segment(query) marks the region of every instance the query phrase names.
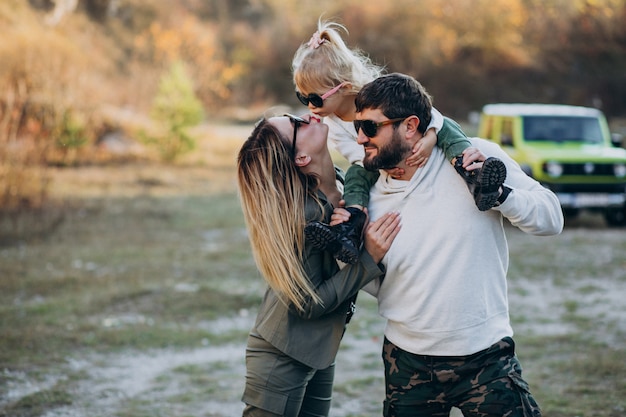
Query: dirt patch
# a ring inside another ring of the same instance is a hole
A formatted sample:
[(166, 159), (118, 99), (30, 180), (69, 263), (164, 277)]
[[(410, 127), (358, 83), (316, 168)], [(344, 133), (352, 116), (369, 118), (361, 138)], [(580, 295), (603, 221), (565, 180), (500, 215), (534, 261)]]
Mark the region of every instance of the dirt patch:
[[(191, 350), (174, 350), (128, 351), (120, 354), (82, 355), (67, 358), (67, 375), (82, 375), (72, 386), (74, 404), (46, 412), (45, 417), (111, 416), (133, 404), (135, 410), (160, 410), (160, 415), (187, 415), (225, 417), (240, 415), (243, 406), (240, 399), (244, 384), (245, 367), (244, 360), (245, 338), (240, 343), (212, 346), (207, 344)], [(554, 274), (542, 277), (518, 275), (509, 279), (510, 305), (517, 335), (575, 335), (581, 332), (580, 325), (570, 317), (577, 314), (592, 322), (586, 337), (612, 345), (623, 345), (626, 332), (625, 307), (621, 296), (626, 293), (626, 281), (618, 268), (615, 273), (581, 279), (574, 275), (558, 277), (570, 270), (555, 268)], [(380, 352), (384, 322), (377, 316), (375, 301), (364, 293), (361, 298), (358, 313), (348, 329), (337, 360), (336, 390), (331, 417), (380, 415), (384, 396)], [(63, 374), (48, 375), (36, 381), (24, 374), (5, 371), (4, 376), (10, 380), (0, 405), (34, 392), (48, 389), (69, 377)], [(245, 332), (252, 324), (254, 313), (244, 310), (237, 315), (201, 324), (215, 332), (238, 330)], [(589, 234), (589, 230), (567, 230), (559, 237), (544, 242), (558, 251)], [(619, 248), (626, 239), (622, 231), (601, 230), (601, 239), (608, 247)], [(513, 232), (509, 238), (512, 248), (519, 251), (542, 240)], [(624, 258), (613, 259), (604, 250), (601, 262), (624, 262)], [(535, 361), (526, 369), (540, 369), (542, 364)]]

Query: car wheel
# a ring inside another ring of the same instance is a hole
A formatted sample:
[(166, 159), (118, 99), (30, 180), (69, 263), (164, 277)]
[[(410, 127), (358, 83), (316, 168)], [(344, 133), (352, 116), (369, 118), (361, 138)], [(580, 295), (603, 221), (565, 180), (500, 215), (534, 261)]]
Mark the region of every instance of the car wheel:
[(568, 209), (563, 209), (563, 214), (566, 219), (574, 219), (578, 217), (580, 213), (580, 211), (579, 209), (575, 209), (567, 208)]
[(626, 226), (626, 206), (619, 209), (609, 209), (604, 213), (604, 217), (608, 225), (614, 227), (619, 227)]

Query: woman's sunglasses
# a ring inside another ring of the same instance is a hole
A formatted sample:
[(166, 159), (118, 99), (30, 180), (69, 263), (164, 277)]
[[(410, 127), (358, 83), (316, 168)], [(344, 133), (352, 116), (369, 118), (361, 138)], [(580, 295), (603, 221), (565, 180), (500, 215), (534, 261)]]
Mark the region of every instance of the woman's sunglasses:
[(296, 92), (297, 97), (302, 104), (306, 106), (310, 103), (315, 107), (320, 108), (324, 106), (324, 100), (332, 95), (338, 91), (342, 87), (347, 83), (342, 81), (342, 83), (333, 88), (321, 96), (315, 93), (310, 94), (306, 96), (297, 91)]
[(294, 125), (293, 137), (292, 142), (292, 152), (295, 157), (296, 150), (295, 146), (296, 146), (297, 133), (298, 129), (301, 124), (310, 124), (310, 121), (307, 120), (298, 116), (293, 115), (285, 112), (284, 116), (289, 118), (291, 123)]
[(383, 126), (405, 120), (407, 118), (395, 118), (380, 122), (375, 122), (371, 120), (355, 120), (353, 121), (355, 129), (358, 135), (359, 130), (362, 130), (367, 137), (372, 138), (376, 136), (378, 132), (378, 128)]

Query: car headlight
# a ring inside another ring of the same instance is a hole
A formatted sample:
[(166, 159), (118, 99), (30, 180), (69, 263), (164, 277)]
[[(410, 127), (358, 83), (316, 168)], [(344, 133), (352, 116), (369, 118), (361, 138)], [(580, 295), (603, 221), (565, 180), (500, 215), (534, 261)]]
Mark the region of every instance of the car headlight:
[(614, 175), (618, 178), (622, 178), (626, 177), (626, 164), (620, 163), (616, 163), (613, 168), (614, 170)]
[(563, 167), (561, 163), (553, 161), (549, 161), (544, 164), (544, 171), (551, 177), (556, 178), (560, 177), (563, 173)]

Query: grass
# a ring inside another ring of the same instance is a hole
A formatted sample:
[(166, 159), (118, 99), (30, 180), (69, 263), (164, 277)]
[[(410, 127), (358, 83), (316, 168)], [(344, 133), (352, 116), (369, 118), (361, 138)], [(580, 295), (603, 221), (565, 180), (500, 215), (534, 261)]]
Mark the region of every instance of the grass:
[[(54, 410), (80, 409), (95, 396), (102, 408), (95, 416), (132, 417), (155, 416), (229, 416), (239, 414), (244, 371), (242, 353), (246, 335), (264, 287), (251, 257), (234, 184), (234, 157), (243, 133), (226, 129), (226, 136), (208, 133), (199, 150), (179, 165), (165, 167), (148, 164), (108, 167), (87, 167), (55, 171), (54, 196), (64, 209), (64, 222), (47, 236), (16, 241), (0, 250), (0, 416), (55, 417)], [(617, 417), (626, 413), (626, 330), (622, 297), (626, 284), (626, 236), (623, 231), (608, 229), (592, 215), (569, 225), (560, 237), (538, 238), (508, 229), (511, 258), (509, 277), (512, 319), (525, 376), (547, 417)], [(364, 295), (339, 353), (333, 417), (380, 415), (383, 387), (379, 348), (383, 326), (372, 298)]]
[[(62, 229), (45, 240), (3, 249), (3, 258), (12, 262), (2, 262), (0, 288), (0, 327), (3, 337), (0, 353), (0, 366), (28, 363), (35, 358), (45, 359), (48, 355), (63, 357), (69, 349), (94, 348), (106, 350), (112, 348), (186, 345), (203, 337), (216, 337), (205, 331), (194, 330), (192, 323), (216, 318), (236, 308), (247, 308), (258, 304), (258, 297), (231, 291), (219, 283), (224, 280), (233, 281), (256, 274), (252, 260), (240, 261), (249, 252), (243, 233), (225, 233), (219, 249), (207, 251), (206, 230), (239, 230), (243, 227), (231, 218), (237, 216), (238, 204), (235, 194), (206, 197), (179, 197), (91, 200), (69, 214)], [(179, 291), (176, 286), (182, 282), (196, 287), (192, 293)]]

